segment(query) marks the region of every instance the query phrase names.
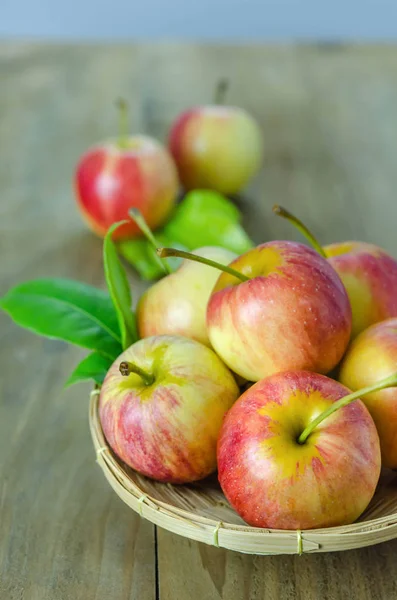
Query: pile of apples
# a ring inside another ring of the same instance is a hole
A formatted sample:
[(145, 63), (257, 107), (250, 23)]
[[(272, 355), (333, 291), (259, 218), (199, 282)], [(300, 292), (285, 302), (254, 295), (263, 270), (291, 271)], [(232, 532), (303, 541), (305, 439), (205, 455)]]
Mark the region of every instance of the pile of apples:
[[(378, 483), (381, 467), (397, 468), (397, 388), (397, 324), (397, 262), (378, 247), (362, 243), (347, 242), (324, 247), (314, 240), (315, 250), (303, 244), (287, 241), (273, 241), (261, 244), (238, 257), (221, 248), (204, 247), (191, 255), (171, 249), (159, 249), (159, 257), (180, 256), (185, 259), (179, 269), (151, 286), (141, 298), (136, 311), (140, 340), (123, 352), (109, 370), (100, 391), (100, 417), (104, 433), (114, 452), (127, 464), (144, 475), (162, 482), (183, 484), (200, 480), (218, 469), (219, 482), (228, 501), (249, 525), (279, 529), (306, 529), (349, 524), (356, 520), (369, 504)], [(305, 228), (286, 211), (277, 207), (275, 211)]]

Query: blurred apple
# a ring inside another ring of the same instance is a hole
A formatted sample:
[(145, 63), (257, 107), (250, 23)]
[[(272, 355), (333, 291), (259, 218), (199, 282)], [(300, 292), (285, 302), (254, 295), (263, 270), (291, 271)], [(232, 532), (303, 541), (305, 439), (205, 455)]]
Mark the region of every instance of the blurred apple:
[[(176, 202), (179, 185), (176, 167), (172, 158), (166, 149), (155, 139), (142, 135), (125, 135), (126, 127), (123, 119), (121, 127), (122, 131), (117, 139), (111, 139), (89, 149), (80, 159), (76, 169), (75, 186), (78, 205), (83, 216), (92, 230), (102, 238), (113, 223), (128, 219), (128, 210), (134, 207), (139, 209), (151, 229), (155, 229), (163, 224), (170, 214)], [(139, 235), (139, 229), (133, 221), (117, 229), (113, 239), (122, 239)]]
[(237, 194), (260, 168), (263, 156), (263, 144), (262, 133), (256, 121), (243, 109), (237, 107), (217, 105), (199, 106), (193, 107), (180, 115), (172, 126), (169, 136), (169, 148), (177, 165), (180, 179), (185, 189), (190, 190), (194, 188), (209, 188), (224, 194)]

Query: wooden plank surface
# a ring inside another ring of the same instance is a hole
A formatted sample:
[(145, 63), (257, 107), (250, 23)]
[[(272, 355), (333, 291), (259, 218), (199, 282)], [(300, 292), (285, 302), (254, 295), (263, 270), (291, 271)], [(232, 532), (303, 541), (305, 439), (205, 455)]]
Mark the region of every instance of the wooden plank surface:
[[(280, 202), (300, 214), (325, 242), (353, 238), (376, 242), (397, 256), (395, 190), (397, 186), (397, 48), (388, 47), (301, 46), (295, 47), (164, 45), (108, 46), (52, 46), (8, 43), (0, 46), (0, 294), (18, 281), (39, 276), (67, 276), (103, 286), (100, 242), (86, 231), (73, 204), (72, 175), (76, 159), (88, 145), (115, 133), (114, 99), (122, 94), (130, 101), (134, 128), (164, 138), (171, 121), (185, 106), (208, 101), (218, 76), (231, 77), (230, 102), (244, 106), (256, 115), (263, 128), (267, 145), (264, 169), (247, 191), (244, 209), (246, 227), (256, 241), (279, 238), (300, 239), (286, 224), (270, 214), (273, 202)], [(62, 344), (40, 340), (14, 326), (0, 313), (0, 598), (6, 600), (136, 600), (160, 600), (265, 599), (388, 599), (397, 598), (396, 542), (343, 554), (295, 557), (253, 557), (204, 546), (159, 530), (156, 544), (153, 526), (135, 516), (111, 491), (95, 463), (87, 425), (88, 385), (62, 391), (63, 382), (81, 353)], [(131, 275), (136, 298), (143, 286)]]
[[(79, 386), (63, 392), (64, 379), (83, 354), (63, 344), (44, 341), (16, 327), (1, 313), (0, 486), (0, 600), (154, 600), (156, 595), (154, 527), (137, 516), (123, 504), (109, 487), (96, 463), (88, 428), (88, 386)], [(101, 78), (99, 64), (89, 73), (84, 69), (85, 53), (56, 48), (37, 49), (19, 46), (3, 46), (0, 52), (0, 187), (1, 293), (17, 281), (40, 276), (66, 276), (102, 286), (101, 243), (87, 232), (73, 205), (72, 174), (76, 159), (85, 146), (103, 133), (95, 130), (102, 120), (91, 115), (93, 102), (107, 85)], [(74, 96), (79, 88), (86, 96), (86, 104)], [(94, 58), (97, 52), (88, 52)]]

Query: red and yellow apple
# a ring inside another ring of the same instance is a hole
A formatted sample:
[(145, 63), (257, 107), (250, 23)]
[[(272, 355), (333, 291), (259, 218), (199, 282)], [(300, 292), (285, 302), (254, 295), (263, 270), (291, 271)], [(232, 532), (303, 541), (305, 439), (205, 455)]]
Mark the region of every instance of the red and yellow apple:
[[(219, 275), (218, 271), (200, 263), (184, 260), (177, 271), (165, 277), (150, 287), (140, 298), (137, 308), (137, 321), (140, 337), (169, 334), (185, 336), (210, 346), (206, 324), (206, 312), (208, 300)], [(214, 260), (222, 264), (228, 264), (235, 258), (237, 254), (223, 248), (215, 247), (204, 247), (197, 250), (193, 253)]]
[[(129, 209), (136, 208), (140, 210), (150, 228), (155, 229), (162, 225), (170, 214), (176, 202), (179, 185), (176, 167), (172, 158), (166, 149), (154, 139), (143, 135), (136, 135), (125, 138), (110, 140), (88, 150), (81, 158), (77, 166), (75, 181), (77, 201), (82, 214), (91, 229), (102, 238), (113, 223), (127, 219)], [(114, 239), (122, 239), (140, 235), (140, 230), (134, 222), (130, 222), (118, 228), (114, 235)]]
[(352, 334), (353, 338), (373, 324), (391, 317), (397, 317), (397, 261), (380, 248), (374, 245), (361, 242), (343, 242), (324, 246), (324, 251), (330, 262), (339, 275), (347, 291), (352, 307)]
[(367, 507), (376, 489), (381, 467), (379, 440), (374, 422), (364, 404), (359, 400), (340, 408), (316, 427), (303, 444), (299, 443), (298, 438), (309, 424), (336, 401), (350, 393), (348, 389), (337, 382), (319, 374), (301, 371), (280, 373), (258, 382), (242, 395), (227, 414), (218, 440), (218, 471), (220, 484), (229, 502), (247, 523), (254, 526), (276, 529), (308, 529), (349, 524), (356, 520)]
[[(354, 391), (374, 384), (380, 379), (390, 376), (397, 371), (397, 317), (374, 325), (364, 331), (353, 341), (344, 358), (341, 368), (339, 378), (342, 383)], [(379, 434), (382, 457), (382, 464), (386, 467), (397, 469), (397, 388), (389, 388), (366, 395), (363, 400), (374, 420)]]
[(242, 189), (261, 166), (263, 155), (263, 143), (262, 134), (256, 121), (243, 109), (230, 106), (210, 105), (194, 107), (180, 115), (172, 126), (169, 136), (169, 148), (177, 165), (180, 179), (185, 189), (190, 190), (196, 188), (209, 188), (224, 194), (236, 194)]
[(349, 341), (351, 329), (351, 308), (344, 286), (335, 271), (326, 260), (313, 250), (302, 244), (284, 241), (274, 241), (260, 245), (237, 258), (229, 266), (249, 279), (243, 282), (229, 273), (221, 273), (207, 306), (207, 328), (211, 345), (222, 359), (232, 370), (248, 380), (255, 381), (280, 371), (302, 369), (324, 373), (331, 371), (341, 359)]
[(176, 336), (156, 336), (140, 340), (123, 352), (110, 368), (102, 386), (100, 396), (100, 419), (105, 436), (113, 451), (128, 465), (142, 474), (163, 482), (180, 483), (192, 482), (203, 478), (216, 470), (216, 447), (219, 431), (225, 414), (239, 396), (239, 389), (231, 373), (214, 352), (206, 346), (187, 338)]
[(397, 261), (376, 245), (361, 242), (351, 241), (336, 243), (322, 247), (317, 239), (301, 220), (280, 205), (274, 205), (273, 212), (289, 221), (302, 233), (317, 252), (328, 259), (330, 263), (339, 275), (347, 291), (352, 310), (352, 339), (371, 325), (391, 317), (397, 317)]

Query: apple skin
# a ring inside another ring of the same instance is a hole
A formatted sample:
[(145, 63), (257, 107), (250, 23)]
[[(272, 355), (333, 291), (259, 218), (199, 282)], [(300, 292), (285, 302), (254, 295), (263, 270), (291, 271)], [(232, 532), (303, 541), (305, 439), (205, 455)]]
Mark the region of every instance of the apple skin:
[[(142, 474), (162, 482), (179, 483), (192, 482), (203, 478), (216, 470), (216, 449), (217, 439), (224, 415), (239, 396), (239, 389), (231, 373), (211, 349), (195, 341), (180, 336), (155, 336), (138, 341), (120, 355), (110, 368), (101, 389), (99, 413), (104, 434), (113, 451), (128, 465)], [(120, 361), (130, 361), (156, 376), (155, 382), (147, 387), (138, 375), (130, 374), (127, 378), (119, 373)]]
[(181, 114), (172, 127), (169, 136), (169, 148), (177, 165), (180, 179), (186, 191), (196, 188), (209, 188), (224, 194), (237, 194), (259, 169), (263, 158), (263, 143), (262, 134), (256, 121), (243, 109), (229, 106), (212, 105), (195, 107)]
[[(117, 140), (111, 140), (88, 150), (81, 158), (76, 168), (75, 185), (77, 202), (83, 216), (92, 230), (101, 237), (105, 235), (110, 226), (117, 221), (128, 219), (128, 210), (134, 207), (140, 210), (150, 228), (155, 229), (163, 224), (169, 215), (175, 204), (179, 187), (176, 167), (171, 156), (165, 148), (155, 140), (146, 136), (134, 136), (127, 139), (125, 146), (121, 147)], [(133, 221), (117, 229), (113, 236), (115, 240), (141, 235), (138, 227)]]
[(397, 261), (380, 248), (374, 245), (361, 242), (354, 242), (335, 243), (324, 247), (328, 260), (338, 273), (347, 291), (352, 307), (352, 339), (373, 324), (392, 317), (397, 317)]
[[(340, 381), (354, 391), (374, 384), (378, 381), (393, 374), (397, 371), (397, 318), (393, 318), (374, 325), (364, 331), (353, 341), (346, 354), (342, 363), (339, 376)], [(397, 469), (397, 388), (389, 388), (366, 395), (363, 400), (373, 418), (377, 428), (380, 440), (383, 466)]]
[(351, 307), (343, 284), (330, 264), (315, 251), (302, 244), (285, 241), (273, 241), (261, 245), (245, 253), (233, 261), (229, 266), (253, 279), (243, 283), (224, 272), (219, 278), (207, 305), (207, 327), (211, 345), (229, 368), (249, 381), (256, 381), (277, 372), (289, 370), (307, 370), (326, 373), (332, 370), (341, 359), (349, 341), (351, 330)]
[[(137, 310), (137, 321), (140, 338), (156, 335), (182, 335), (196, 340), (206, 345), (210, 346), (206, 324), (206, 311), (208, 300), (219, 275), (218, 270), (196, 262), (184, 260), (177, 271), (165, 277), (150, 287), (142, 296), (138, 303)], [(234, 252), (218, 247), (206, 247), (195, 250), (193, 253), (227, 265), (237, 256)]]
[(333, 402), (348, 394), (349, 390), (337, 382), (319, 374), (301, 371), (276, 374), (253, 385), (232, 407), (225, 418), (218, 441), (218, 473), (221, 486), (229, 502), (246, 522), (253, 526), (275, 529), (309, 529), (345, 525), (354, 522), (367, 507), (375, 491), (381, 468), (379, 440), (375, 425), (365, 406), (359, 399), (337, 411), (317, 427), (304, 444), (298, 444), (297, 439), (307, 425)]

